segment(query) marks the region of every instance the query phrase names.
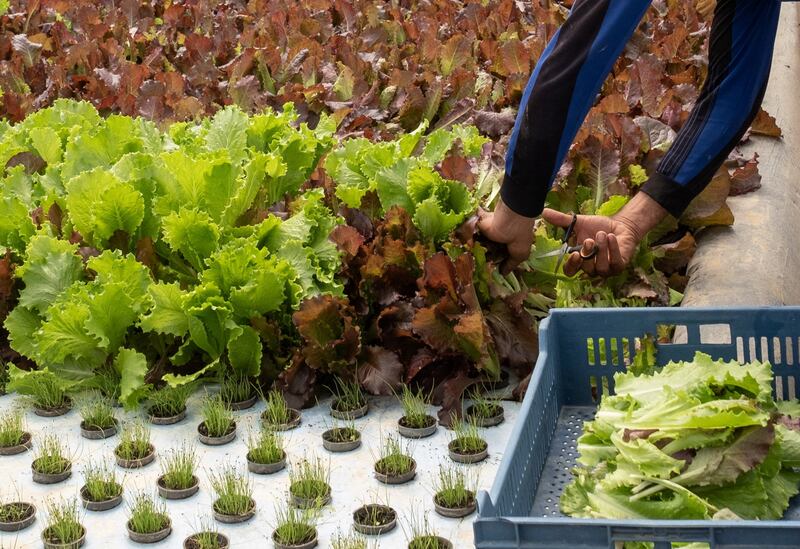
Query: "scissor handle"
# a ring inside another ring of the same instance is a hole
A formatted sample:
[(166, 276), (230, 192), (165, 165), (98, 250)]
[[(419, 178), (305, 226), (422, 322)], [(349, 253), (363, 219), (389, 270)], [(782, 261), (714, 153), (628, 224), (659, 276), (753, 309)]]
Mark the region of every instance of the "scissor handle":
[(579, 252), (581, 259), (586, 260), (592, 259), (597, 255), (599, 251), (599, 247), (597, 243), (595, 243), (591, 251), (587, 254), (583, 254), (583, 245), (577, 245), (568, 247), (565, 254), (570, 254), (575, 252)]

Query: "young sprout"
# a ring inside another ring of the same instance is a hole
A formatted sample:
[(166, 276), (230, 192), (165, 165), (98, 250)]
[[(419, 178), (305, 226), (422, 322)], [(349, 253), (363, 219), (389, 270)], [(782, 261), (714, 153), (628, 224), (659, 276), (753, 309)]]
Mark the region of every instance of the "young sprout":
[(117, 480), (116, 472), (105, 463), (100, 465), (90, 463), (84, 470), (84, 486), (81, 492), (85, 499), (92, 502), (103, 502), (108, 501), (117, 497), (121, 494), (123, 489), (121, 483)]
[(5, 523), (13, 523), (22, 521), (29, 516), (32, 511), (32, 505), (24, 502), (15, 501), (3, 504), (0, 505), (0, 522)]
[(330, 474), (329, 468), (323, 460), (317, 457), (313, 457), (308, 460), (303, 460), (297, 467), (293, 467), (290, 471), (290, 486), (289, 490), (292, 495), (303, 500), (317, 502), (320, 506), (324, 505), (331, 492), (331, 488), (329, 484)]
[(116, 425), (116, 421), (113, 408), (109, 399), (105, 397), (97, 395), (81, 403), (80, 408), (80, 414), (83, 421), (83, 427), (87, 429), (102, 430), (108, 429)]
[(369, 543), (366, 537), (356, 532), (352, 532), (345, 534), (338, 529), (331, 541), (331, 549), (371, 549), (375, 546), (374, 543)]
[(67, 451), (60, 438), (52, 434), (48, 434), (43, 437), (38, 445), (37, 452), (33, 461), (33, 467), (37, 472), (45, 474), (60, 474), (67, 470), (70, 466), (71, 462), (67, 455)]
[(263, 427), (257, 435), (250, 434), (247, 441), (247, 445), (248, 449), (247, 458), (250, 462), (261, 464), (270, 464), (277, 463), (285, 458), (285, 452), (283, 448), (284, 440), (280, 435), (274, 431)]
[(217, 513), (230, 516), (242, 516), (251, 512), (255, 504), (252, 498), (253, 492), (253, 487), (247, 476), (241, 473), (234, 467), (226, 464), (219, 473), (210, 473), (209, 477), (212, 488), (216, 495), (213, 507)]
[(452, 424), (453, 428), (453, 438), (449, 446), (451, 450), (459, 454), (466, 454), (470, 455), (477, 454), (484, 451), (488, 446), (487, 442), (482, 438), (477, 424), (475, 418), (470, 418), (466, 420), (454, 420)]
[(129, 510), (130, 515), (128, 526), (131, 531), (141, 534), (150, 534), (162, 531), (169, 526), (169, 518), (166, 506), (163, 502), (146, 493), (140, 492), (135, 495)]
[(343, 424), (339, 424), (334, 420), (330, 429), (324, 433), (326, 440), (337, 443), (352, 442), (357, 440), (360, 438), (360, 434), (353, 421), (347, 421)]
[(222, 401), (228, 405), (245, 401), (253, 397), (254, 389), (252, 384), (247, 376), (238, 373), (234, 373), (225, 377), (222, 381), (219, 394)]
[(411, 471), (415, 463), (410, 454), (410, 445), (403, 446), (399, 439), (389, 434), (384, 441), (380, 451), (380, 457), (375, 464), (375, 470), (380, 473), (390, 476), (397, 476)]
[(409, 540), (408, 549), (443, 549), (440, 539), (431, 527), (427, 513), (424, 513), (421, 519), (415, 512), (409, 520), (409, 532), (406, 534)]
[(464, 469), (449, 465), (451, 466), (439, 465), (438, 479), (434, 486), (435, 494), (434, 499), (437, 504), (448, 509), (459, 509), (464, 508), (474, 503), (476, 487), (468, 480)]
[(430, 400), (430, 395), (425, 395), (421, 392), (417, 393), (411, 391), (408, 386), (404, 386), (400, 399), (404, 414), (401, 420), (405, 426), (413, 428), (422, 428), (430, 426), (434, 420), (427, 412), (427, 405)]
[(262, 414), (262, 419), (267, 425), (272, 426), (284, 425), (290, 422), (292, 418), (291, 412), (283, 396), (279, 390), (272, 390), (267, 394), (265, 406), (265, 410)]
[(195, 549), (221, 549), (225, 540), (222, 534), (216, 528), (212, 521), (206, 520), (202, 520), (198, 531), (191, 535), (189, 539), (190, 543), (185, 546)]
[(219, 395), (205, 397), (202, 407), (201, 413), (204, 420), (202, 424), (208, 437), (221, 437), (230, 433), (231, 429), (235, 427), (233, 414)]
[(472, 402), (471, 411), (473, 415), (481, 419), (486, 419), (494, 417), (503, 411), (502, 405), (500, 404), (499, 399), (488, 397), (482, 392), (475, 387), (470, 394), (470, 398)]
[(71, 401), (58, 379), (54, 374), (47, 372), (40, 372), (35, 375), (28, 376), (28, 388), (33, 404), (36, 408), (48, 410), (65, 407), (70, 405)]
[(120, 442), (115, 451), (116, 455), (121, 458), (127, 460), (132, 460), (141, 459), (152, 453), (152, 446), (150, 443), (150, 428), (141, 421), (133, 421), (125, 425), (120, 434)]
[(186, 384), (175, 387), (167, 386), (161, 389), (151, 392), (148, 397), (148, 405), (147, 409), (149, 415), (162, 418), (171, 417), (178, 415), (186, 410), (186, 403), (194, 388), (193, 384)]
[(336, 378), (334, 392), (336, 396), (332, 404), (332, 408), (339, 412), (351, 412), (364, 406), (367, 402), (365, 397), (358, 382), (345, 380), (340, 378)]
[(46, 526), (41, 536), (50, 543), (62, 544), (66, 546), (76, 542), (84, 535), (84, 528), (79, 521), (79, 513), (76, 499), (72, 498), (68, 500), (63, 499), (57, 502), (52, 500), (47, 502), (47, 509), (48, 521)]
[(6, 412), (0, 415), (0, 447), (5, 448), (13, 447), (22, 444), (25, 436), (23, 415), (21, 410), (15, 409)]
[(276, 508), (276, 525), (273, 535), (274, 541), (289, 546), (302, 544), (311, 541), (317, 535), (316, 526), (316, 522), (319, 511), (319, 508), (302, 509), (298, 509), (291, 506), (282, 506)]
[(164, 456), (161, 460), (161, 468), (162, 472), (161, 481), (166, 488), (173, 490), (184, 490), (194, 486), (197, 481), (195, 471), (198, 464), (198, 458), (194, 447), (185, 444), (180, 447), (173, 449)]

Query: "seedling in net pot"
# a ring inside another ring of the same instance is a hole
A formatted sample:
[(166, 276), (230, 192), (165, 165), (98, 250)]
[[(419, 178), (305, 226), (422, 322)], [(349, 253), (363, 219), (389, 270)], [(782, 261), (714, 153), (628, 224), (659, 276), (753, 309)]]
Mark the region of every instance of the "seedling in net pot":
[(361, 389), (360, 384), (356, 381), (350, 381), (337, 378), (335, 382), (334, 392), (335, 396), (331, 406), (331, 414), (338, 419), (351, 420), (363, 417), (368, 411), (368, 402)]
[(25, 393), (29, 395), (36, 415), (51, 416), (63, 415), (70, 409), (72, 402), (60, 380), (54, 374), (47, 372), (36, 372), (35, 374), (27, 376), (26, 381)]
[(187, 384), (174, 387), (167, 386), (161, 389), (151, 392), (148, 397), (147, 410), (148, 415), (153, 423), (160, 424), (176, 423), (185, 417), (187, 400), (194, 390), (194, 384)]
[(284, 443), (282, 436), (276, 432), (263, 427), (257, 435), (251, 433), (248, 437), (247, 445), (248, 449), (247, 458), (248, 464), (248, 468), (251, 472), (259, 474), (270, 474), (279, 471), (285, 467), (286, 454), (283, 447)]
[(414, 512), (409, 520), (408, 525), (408, 529), (406, 534), (409, 541), (408, 545), (408, 549), (453, 549), (452, 543), (444, 538), (437, 535), (430, 524), (427, 514), (423, 514), (421, 518)]
[(80, 414), (82, 419), (81, 426), (81, 434), (86, 438), (106, 438), (116, 433), (117, 423), (111, 403), (106, 397), (96, 395), (80, 403)]
[(86, 532), (79, 519), (79, 512), (76, 499), (72, 498), (68, 500), (48, 501), (47, 506), (47, 514), (48, 518), (46, 526), (42, 532), (41, 537), (46, 549), (53, 549), (67, 547), (79, 547)]
[(440, 465), (435, 489), (434, 502), (437, 513), (448, 518), (460, 518), (473, 513), (476, 509), (476, 483), (468, 480), (466, 472), (462, 469), (451, 465)]
[(240, 374), (229, 373), (222, 379), (219, 396), (231, 410), (239, 410), (251, 407), (255, 403), (256, 397), (256, 393), (253, 385), (248, 377)]
[(235, 438), (236, 430), (236, 424), (233, 417), (233, 413), (219, 395), (215, 395), (206, 397), (203, 402), (202, 411), (203, 422), (198, 427), (198, 431), (201, 442), (210, 445), (218, 445), (225, 444), (231, 441)]
[(32, 503), (26, 502), (18, 492), (15, 499), (0, 504), (0, 532), (17, 532), (30, 526), (35, 520), (36, 513), (37, 509)]
[(292, 504), (301, 508), (323, 507), (331, 501), (331, 488), (329, 483), (330, 473), (328, 465), (321, 458), (313, 457), (308, 460), (304, 460), (290, 470), (290, 485), (289, 490)]
[(361, 446), (361, 434), (355, 426), (354, 422), (348, 421), (341, 425), (334, 421), (332, 428), (325, 431), (322, 435), (324, 448), (332, 452), (349, 452)]
[(475, 419), (471, 418), (466, 420), (460, 420), (454, 419), (452, 423), (453, 429), (453, 438), (448, 445), (449, 454), (452, 460), (461, 463), (476, 463), (488, 458), (488, 443), (482, 438)]
[(264, 412), (260, 415), (265, 426), (277, 430), (288, 430), (297, 427), (300, 423), (300, 415), (299, 411), (289, 407), (280, 391), (274, 389), (267, 394)]
[(38, 445), (36, 454), (31, 466), (33, 474), (33, 481), (42, 484), (51, 484), (63, 481), (71, 476), (71, 472), (72, 464), (66, 448), (62, 443), (60, 438), (52, 434), (48, 434), (43, 437)]
[(480, 427), (488, 427), (497, 425), (503, 422), (504, 418), (504, 409), (499, 399), (492, 398), (488, 397), (476, 387), (471, 390), (470, 396), (472, 403), (466, 410), (466, 418), (473, 420)]
[(95, 464), (91, 463), (84, 469), (84, 485), (79, 492), (85, 508), (95, 511), (107, 510), (117, 506), (121, 502), (123, 490), (122, 484), (119, 481), (114, 470), (105, 464)]
[(231, 465), (224, 465), (219, 472), (209, 474), (210, 483), (216, 496), (213, 506), (215, 517), (218, 521), (226, 523), (243, 522), (253, 517), (256, 510), (252, 484), (246, 475), (241, 473)]
[(140, 421), (133, 421), (125, 425), (120, 434), (120, 442), (115, 450), (118, 466), (129, 468), (137, 468), (148, 464), (154, 460), (155, 456), (155, 449), (150, 440), (150, 430), (147, 425)]
[(374, 470), (376, 479), (387, 484), (400, 484), (408, 482), (414, 478), (416, 474), (416, 462), (411, 456), (410, 446), (403, 446), (396, 437), (389, 435), (384, 441), (380, 451), (380, 456), (374, 465)]
[(437, 423), (436, 419), (427, 413), (427, 406), (431, 396), (411, 391), (408, 386), (404, 386), (403, 391), (400, 396), (400, 400), (405, 414), (398, 421), (399, 432), (403, 436), (409, 438), (422, 438), (430, 436), (435, 433), (437, 427)]
[(185, 539), (184, 544), (184, 549), (227, 549), (230, 545), (230, 541), (228, 537), (217, 530), (213, 523), (207, 520), (203, 520), (198, 530)]
[(340, 530), (337, 530), (331, 541), (331, 549), (376, 549), (377, 545), (377, 542), (368, 540), (364, 535), (354, 532), (344, 533)]
[(166, 499), (184, 499), (199, 491), (199, 481), (195, 473), (198, 463), (198, 457), (194, 448), (185, 444), (180, 447), (170, 450), (161, 460), (162, 475), (158, 478), (157, 483), (159, 494)]
[(31, 437), (30, 433), (26, 432), (24, 422), (22, 411), (18, 409), (14, 409), (6, 412), (0, 415), (0, 455), (11, 455), (23, 452), (29, 449), (31, 444)]
[(361, 506), (353, 512), (354, 529), (362, 534), (371, 535), (380, 535), (388, 532), (394, 529), (397, 523), (397, 512), (389, 506), (377, 503), (370, 503)]
[(167, 512), (166, 505), (161, 501), (146, 493), (138, 493), (134, 497), (129, 509), (130, 517), (127, 523), (128, 534), (132, 541), (142, 543), (153, 543), (165, 539), (171, 532), (171, 521)]
[(299, 509), (292, 506), (281, 506), (276, 509), (276, 525), (272, 535), (272, 539), (277, 549), (310, 548), (316, 546), (317, 535), (316, 522), (319, 510), (315, 508), (307, 509)]

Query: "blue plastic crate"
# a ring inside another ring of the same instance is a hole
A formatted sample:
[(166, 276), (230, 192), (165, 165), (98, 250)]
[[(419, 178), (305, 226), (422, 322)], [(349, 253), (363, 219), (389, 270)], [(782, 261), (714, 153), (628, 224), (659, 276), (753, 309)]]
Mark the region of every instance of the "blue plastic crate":
[(479, 515), (473, 526), (477, 549), (611, 549), (625, 541), (654, 541), (656, 549), (670, 549), (673, 542), (706, 542), (714, 549), (777, 548), (800, 548), (800, 498), (795, 498), (783, 521), (682, 521), (573, 519), (559, 513), (560, 492), (569, 481), (577, 457), (576, 439), (582, 431), (583, 421), (593, 417), (598, 397), (604, 387), (613, 393), (613, 373), (624, 370), (635, 351), (636, 340), (646, 333), (655, 334), (659, 325), (676, 326), (687, 343), (658, 345), (658, 362), (662, 365), (671, 360), (691, 360), (696, 351), (703, 351), (713, 357), (739, 361), (768, 360), (773, 364), (775, 398), (784, 399), (800, 397), (800, 308), (712, 309), (647, 308), (643, 309), (556, 309), (540, 326), (540, 354), (522, 408), (491, 491), (478, 494)]

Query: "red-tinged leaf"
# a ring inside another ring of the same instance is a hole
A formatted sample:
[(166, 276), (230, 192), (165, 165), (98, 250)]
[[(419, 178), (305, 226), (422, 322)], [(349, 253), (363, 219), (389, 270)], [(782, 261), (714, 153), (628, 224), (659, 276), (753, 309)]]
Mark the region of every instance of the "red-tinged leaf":
[(603, 98), (597, 106), (600, 112), (607, 113), (627, 113), (630, 109), (630, 108), (624, 97), (618, 93), (614, 93)]
[(715, 175), (709, 184), (689, 205), (681, 217), (680, 222), (688, 227), (695, 228), (717, 225), (732, 225), (735, 217), (726, 202), (730, 192), (730, 176), (724, 166)]
[(457, 338), (452, 324), (445, 318), (441, 315), (437, 313), (436, 307), (418, 309), (414, 317), (412, 326), (415, 334), (419, 335), (422, 340), (433, 349), (435, 349), (439, 352), (453, 352), (457, 350)]
[(359, 382), (365, 390), (374, 395), (383, 395), (390, 396), (396, 393), (403, 381), (404, 367), (395, 353), (381, 347), (373, 346), (366, 346), (359, 360), (357, 373)]
[(305, 300), (293, 317), (293, 321), (305, 343), (302, 349), (303, 358), (312, 368), (331, 373), (342, 372), (353, 366), (360, 349), (360, 329), (354, 325), (353, 312), (346, 302), (328, 295), (324, 295)]
[(442, 47), (439, 59), (439, 67), (442, 75), (446, 77), (451, 75), (457, 69), (465, 65), (467, 61), (471, 58), (472, 41), (465, 36), (457, 34), (449, 39)]
[(442, 407), (437, 413), (440, 425), (450, 429), (454, 420), (460, 419), (463, 415), (462, 397), (466, 389), (481, 380), (469, 376), (464, 369), (459, 369), (457, 374), (440, 383), (434, 388), (433, 399), (433, 403)]
[(437, 253), (426, 261), (424, 267), (424, 273), (421, 281), (421, 285), (426, 288), (444, 290), (451, 298), (455, 298), (457, 294), (456, 285), (456, 276), (455, 267), (452, 261), (443, 253)]
[(488, 111), (479, 111), (475, 113), (473, 120), (480, 132), (492, 138), (496, 138), (508, 134), (514, 126), (515, 120), (515, 113), (510, 110), (505, 110), (499, 113)]
[(515, 38), (504, 42), (499, 48), (500, 57), (499, 62), (495, 62), (495, 69), (504, 76), (519, 74), (528, 76), (530, 72), (531, 59), (530, 54), (525, 46), (520, 40)]
[(512, 392), (513, 398), (517, 401), (522, 401), (528, 389), (530, 381), (532, 376), (532, 371), (516, 386)]
[(317, 372), (308, 366), (304, 360), (294, 360), (290, 367), (280, 373), (279, 377), (275, 382), (275, 387), (281, 391), (286, 402), (289, 407), (299, 409), (310, 407), (316, 403), (315, 393), (315, 389), (317, 377)]
[(347, 225), (339, 225), (330, 234), (330, 240), (336, 244), (339, 250), (352, 257), (356, 255), (365, 241), (364, 236), (358, 232), (355, 228)]
[(735, 196), (755, 191), (761, 187), (761, 177), (758, 166), (758, 157), (757, 155), (752, 159), (747, 161), (744, 165), (737, 168), (731, 173), (730, 196)]
[(772, 137), (781, 138), (783, 134), (774, 117), (770, 115), (762, 108), (758, 112), (751, 126), (750, 131), (753, 134), (762, 135)]
[(406, 372), (405, 377), (405, 383), (411, 383), (418, 374), (436, 361), (436, 354), (431, 350), (427, 348), (422, 348), (415, 354), (413, 356), (409, 362)]
[(501, 363), (510, 367), (520, 369), (531, 369), (538, 358), (538, 336), (535, 330), (534, 320), (523, 310), (514, 313), (505, 301), (497, 299), (493, 302), (489, 311), (486, 315), (486, 321)]
[(667, 274), (678, 271), (686, 267), (696, 251), (697, 247), (695, 239), (691, 233), (687, 232), (678, 240), (674, 242), (653, 247), (653, 251), (656, 256), (654, 263), (657, 269)]
[(27, 67), (31, 67), (38, 61), (42, 48), (41, 44), (33, 42), (24, 34), (16, 34), (11, 39), (12, 49), (22, 57), (24, 63)]

